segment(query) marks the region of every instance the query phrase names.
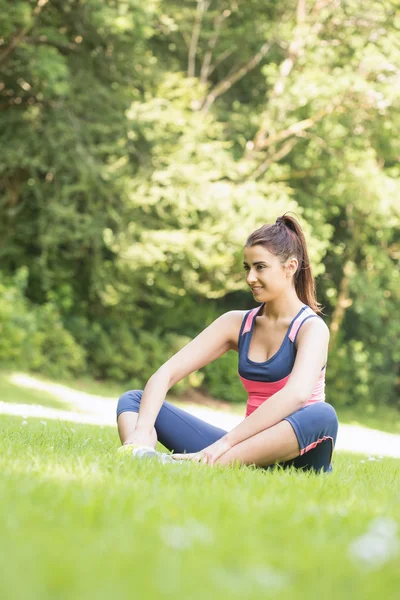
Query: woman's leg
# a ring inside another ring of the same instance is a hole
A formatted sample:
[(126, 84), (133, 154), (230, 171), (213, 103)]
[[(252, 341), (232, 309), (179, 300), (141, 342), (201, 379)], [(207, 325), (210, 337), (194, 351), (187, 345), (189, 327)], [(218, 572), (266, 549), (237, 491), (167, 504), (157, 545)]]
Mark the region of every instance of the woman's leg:
[(217, 464), (226, 465), (236, 462), (247, 465), (252, 464), (269, 469), (277, 463), (284, 468), (291, 466), (304, 470), (325, 471), (332, 471), (331, 460), (337, 434), (338, 424), (336, 413), (331, 405), (322, 402), (317, 404), (307, 406), (297, 411), (279, 423), (238, 444), (217, 460)]
[[(261, 432), (234, 447), (217, 460), (217, 464), (226, 465), (236, 462), (243, 464), (253, 464), (266, 468), (279, 464), (284, 468), (291, 466), (304, 470), (327, 471), (332, 470), (331, 461), (338, 428), (336, 412), (331, 405), (323, 402), (303, 407), (276, 425)], [(215, 427), (191, 415), (165, 401), (156, 420), (155, 427), (160, 442), (170, 450), (179, 453), (200, 451), (225, 435), (226, 431)], [(143, 392), (139, 390), (127, 392), (120, 398), (117, 409), (118, 423), (121, 439), (125, 425), (123, 417), (132, 419), (130, 426), (134, 428)]]
[(332, 458), (338, 431), (338, 419), (335, 409), (329, 404), (325, 402), (319, 402), (304, 407), (287, 418), (296, 433), (301, 450), (300, 455), (282, 466), (287, 467), (292, 466), (304, 470), (332, 472)]
[(225, 466), (236, 462), (246, 465), (254, 465), (263, 467), (288, 460), (298, 456), (300, 452), (297, 436), (288, 422), (283, 420), (277, 424), (251, 437), (236, 445), (218, 459), (215, 463)]
[[(158, 439), (166, 448), (177, 453), (191, 453), (200, 451), (224, 436), (227, 432), (208, 423), (165, 401), (164, 401), (155, 423), (155, 446)], [(122, 395), (118, 401), (117, 414), (118, 429), (122, 443), (129, 443), (129, 436), (133, 433), (136, 423), (143, 391), (139, 390), (131, 390)]]

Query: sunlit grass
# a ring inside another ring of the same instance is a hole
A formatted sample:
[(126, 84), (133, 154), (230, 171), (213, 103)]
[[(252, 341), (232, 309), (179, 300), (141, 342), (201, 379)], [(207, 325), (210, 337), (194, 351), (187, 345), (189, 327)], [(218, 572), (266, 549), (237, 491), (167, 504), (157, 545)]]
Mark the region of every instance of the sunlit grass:
[(319, 598), (324, 589), (328, 598), (374, 599), (378, 597), (397, 598), (400, 581), (397, 551), (393, 547), (382, 562), (372, 554), (372, 562), (354, 555), (354, 542), (367, 532), (377, 517), (385, 517), (393, 531), (400, 522), (400, 461), (388, 458), (371, 462), (360, 456), (335, 453), (333, 474), (319, 475), (289, 471), (265, 472), (251, 468), (213, 468), (192, 464), (161, 465), (153, 462), (141, 462), (115, 453), (119, 443), (115, 428), (63, 423), (28, 418), (24, 425), (22, 418), (2, 416), (0, 420), (0, 534), (2, 541), (2, 576), (0, 580), (0, 598), (46, 600), (74, 598), (100, 600), (112, 598), (156, 599), (165, 598), (215, 599), (277, 597), (285, 600)]
[(400, 411), (394, 407), (388, 406), (375, 406), (371, 404), (367, 404), (363, 407), (350, 408), (339, 407), (337, 410), (338, 417), (340, 422), (352, 425), (358, 425), (391, 433), (400, 434)]

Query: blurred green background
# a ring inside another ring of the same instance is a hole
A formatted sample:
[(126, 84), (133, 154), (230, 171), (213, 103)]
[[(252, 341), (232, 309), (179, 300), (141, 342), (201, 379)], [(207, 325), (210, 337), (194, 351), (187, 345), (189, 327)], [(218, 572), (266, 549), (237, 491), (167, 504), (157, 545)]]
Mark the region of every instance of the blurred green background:
[[(241, 272), (242, 249), (249, 232), (287, 211), (294, 211), (305, 230), (320, 300), (331, 335), (327, 377), (327, 400), (337, 407), (400, 407), (399, 231), (400, 83), (400, 19), (397, 0), (368, 1), (290, 0), (284, 2), (204, 0), (192, 1), (0, 0), (0, 356), (3, 368), (20, 368), (57, 378), (89, 376), (141, 388), (159, 366), (220, 314), (231, 309), (249, 309), (255, 305)], [(246, 396), (237, 376), (237, 354), (231, 352), (174, 386), (179, 394), (194, 386), (224, 401), (243, 402)]]

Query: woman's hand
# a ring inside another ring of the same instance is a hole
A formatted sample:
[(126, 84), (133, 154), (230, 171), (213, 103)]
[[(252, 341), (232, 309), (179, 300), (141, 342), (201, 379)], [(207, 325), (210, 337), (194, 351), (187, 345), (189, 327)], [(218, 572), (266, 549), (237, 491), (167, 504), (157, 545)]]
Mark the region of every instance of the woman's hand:
[(232, 446), (226, 438), (225, 436), (211, 445), (198, 452), (194, 453), (182, 454), (172, 454), (172, 458), (179, 460), (188, 460), (205, 464), (212, 466), (219, 458), (229, 450), (230, 450)]

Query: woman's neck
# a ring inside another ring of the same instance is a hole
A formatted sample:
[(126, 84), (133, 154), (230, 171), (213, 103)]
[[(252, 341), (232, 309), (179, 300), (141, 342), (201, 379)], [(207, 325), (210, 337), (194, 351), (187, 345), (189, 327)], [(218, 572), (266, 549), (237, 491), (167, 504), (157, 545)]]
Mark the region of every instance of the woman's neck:
[(267, 302), (265, 302), (262, 311), (262, 316), (264, 316), (271, 321), (279, 321), (293, 318), (294, 315), (298, 313), (304, 304), (298, 297), (296, 293), (295, 294)]

